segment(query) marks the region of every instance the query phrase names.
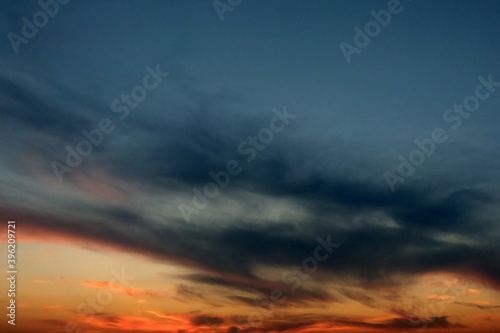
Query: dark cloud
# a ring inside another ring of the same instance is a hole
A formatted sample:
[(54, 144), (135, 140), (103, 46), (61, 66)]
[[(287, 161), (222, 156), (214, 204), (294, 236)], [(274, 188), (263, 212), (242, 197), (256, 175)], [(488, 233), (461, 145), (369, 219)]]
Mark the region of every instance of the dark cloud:
[(219, 326), (225, 322), (222, 318), (214, 316), (202, 315), (201, 315), (191, 319), (191, 321), (194, 325), (199, 326), (206, 326), (215, 327)]
[(287, 322), (272, 322), (272, 321), (265, 324), (262, 329), (265, 332), (283, 332), (285, 331), (297, 329), (304, 328), (311, 326), (317, 323), (316, 321), (312, 320), (295, 320), (293, 321), (291, 320)]
[(0, 76), (0, 86), (2, 89), (2, 96), (10, 102), (10, 105), (4, 105), (2, 112), (5, 122), (11, 125), (20, 125), (30, 128), (35, 131), (40, 131), (67, 137), (71, 137), (80, 134), (81, 130), (90, 126), (91, 124), (89, 117), (84, 115), (67, 111), (63, 102), (67, 105), (75, 102), (76, 98), (71, 101), (63, 101), (60, 99), (68, 99), (63, 92), (54, 87), (52, 92), (53, 96), (42, 95), (40, 90), (45, 90), (50, 83), (42, 81), (29, 82), (30, 86), (26, 86), (26, 82), (15, 82), (12, 78)]
[[(155, 257), (190, 265), (217, 273), (216, 275), (194, 275), (187, 278), (193, 281), (243, 290), (255, 290), (262, 294), (268, 294), (274, 288), (279, 287), (286, 292), (289, 287), (261, 281), (250, 272), (253, 264), (276, 265), (290, 269), (294, 265), (300, 265), (303, 259), (311, 256), (316, 245), (315, 235), (331, 235), (332, 241), (342, 244), (328, 260), (321, 263), (321, 270), (332, 273), (337, 279), (350, 276), (361, 279), (364, 285), (397, 285), (396, 273), (410, 275), (445, 269), (466, 274), (474, 274), (489, 281), (500, 281), (500, 267), (490, 260), (498, 255), (496, 247), (486, 241), (479, 246), (439, 241), (430, 233), (414, 231), (410, 228), (401, 227), (389, 228), (383, 226), (367, 225), (362, 228), (349, 229), (319, 224), (309, 224), (306, 234), (284, 237), (282, 229), (289, 233), (291, 229), (264, 224), (256, 226), (243, 221), (216, 231), (203, 226), (185, 226), (181, 223), (168, 226), (146, 221), (136, 214), (112, 209), (101, 215), (107, 216), (105, 225), (98, 220), (75, 218), (70, 226), (56, 216), (52, 218), (29, 214), (24, 218), (34, 225), (61, 231), (142, 252)], [(306, 296), (317, 299), (333, 299), (327, 293), (301, 288), (292, 294)], [(235, 273), (246, 278), (246, 283), (227, 276)], [(6, 214), (21, 216), (19, 212), (10, 211)], [(408, 247), (419, 251), (407, 251)]]
[(366, 294), (366, 292), (353, 291), (349, 290), (342, 290), (341, 293), (345, 296), (362, 304), (371, 307), (375, 307), (375, 299)]
[(470, 302), (453, 302), (456, 304), (472, 307), (474, 307), (483, 310), (490, 310), (500, 308), (500, 305), (483, 305)]
[(250, 305), (254, 305), (256, 301), (268, 300), (273, 291), (280, 290), (286, 298), (286, 304), (290, 305), (307, 301), (325, 302), (326, 301), (338, 301), (334, 296), (320, 289), (302, 288), (292, 291), (290, 285), (281, 281), (275, 282), (263, 280), (254, 277), (242, 281), (239, 277), (229, 276), (225, 278), (200, 274), (192, 274), (183, 278), (190, 281), (228, 288), (239, 291), (255, 294), (257, 298), (251, 298), (239, 296), (230, 296), (229, 299)]
[(394, 318), (386, 321), (382, 323), (370, 323), (361, 321), (343, 320), (342, 319), (336, 320), (337, 323), (361, 327), (383, 329), (412, 329), (419, 330), (423, 328), (461, 328), (466, 327), (461, 324), (454, 324), (449, 322), (447, 316), (443, 316), (439, 317), (432, 317), (428, 319), (420, 319), (410, 320), (407, 318)]

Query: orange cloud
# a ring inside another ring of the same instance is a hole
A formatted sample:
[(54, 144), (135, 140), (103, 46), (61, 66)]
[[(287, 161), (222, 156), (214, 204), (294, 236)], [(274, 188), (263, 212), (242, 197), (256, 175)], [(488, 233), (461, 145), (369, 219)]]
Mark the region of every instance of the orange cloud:
[(46, 306), (42, 307), (42, 310), (63, 310), (64, 308), (62, 306), (58, 305), (55, 305), (51, 306)]
[(136, 332), (141, 331), (152, 332), (156, 331), (161, 332), (185, 330), (191, 330), (195, 328), (188, 322), (168, 320), (159, 321), (148, 318), (128, 316), (113, 316), (111, 317), (99, 317), (94, 320), (93, 324), (98, 327), (118, 330), (123, 331), (131, 331)]
[(147, 313), (150, 313), (160, 318), (178, 322), (188, 323), (191, 321), (178, 314), (168, 314), (157, 311), (155, 311), (149, 310), (151, 311), (147, 311)]
[(100, 289), (104, 289), (119, 290), (124, 292), (132, 297), (144, 296), (155, 297), (159, 298), (162, 297), (162, 292), (155, 291), (148, 289), (144, 289), (129, 287), (124, 287), (120, 285), (118, 287), (106, 281), (95, 282), (83, 281), (81, 285), (88, 288)]
[(473, 315), (467, 316), (466, 319), (478, 321), (500, 321), (500, 315), (487, 315), (475, 314)]
[(452, 299), (453, 297), (449, 295), (442, 295), (432, 294), (434, 295), (430, 295), (426, 296), (426, 299)]
[(465, 295), (470, 294), (474, 294), (481, 293), (481, 291), (480, 290), (472, 289), (467, 289), (460, 292)]

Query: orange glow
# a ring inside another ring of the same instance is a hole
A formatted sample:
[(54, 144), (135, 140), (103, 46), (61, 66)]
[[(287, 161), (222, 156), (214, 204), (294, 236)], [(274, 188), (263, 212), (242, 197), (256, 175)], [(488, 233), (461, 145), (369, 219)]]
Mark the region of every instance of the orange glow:
[[(75, 237), (69, 241), (64, 235), (48, 232), (52, 236), (41, 243), (35, 241), (40, 237), (44, 237), (47, 233), (36, 233), (34, 228), (30, 239), (19, 247), (31, 253), (23, 271), (25, 298), (18, 305), (25, 313), (27, 332), (33, 331), (32, 325), (43, 325), (49, 331), (63, 330), (67, 322), (76, 321), (84, 332), (177, 332), (182, 329), (187, 333), (225, 333), (232, 327), (239, 327), (236, 316), (248, 321), (248, 315), (256, 311), (266, 313), (266, 309), (257, 307), (249, 302), (228, 301), (227, 295), (234, 295), (234, 289), (224, 286), (202, 284), (179, 279), (178, 272), (183, 268), (175, 266), (166, 274), (167, 264), (142, 256), (106, 250), (97, 246), (87, 249), (74, 245)], [(500, 316), (487, 312), (495, 311), (500, 299), (494, 290), (481, 284), (481, 280), (463, 280), (451, 273), (434, 273), (419, 277), (405, 290), (377, 288), (365, 289), (359, 288), (343, 297), (333, 301), (300, 299), (300, 307), (296, 307), (296, 300), (290, 299), (282, 307), (278, 306), (255, 327), (254, 332), (280, 333), (281, 327), (287, 327), (286, 332), (323, 332), (384, 333), (389, 331), (400, 332), (397, 325), (407, 325), (412, 314), (422, 315), (424, 319), (432, 317), (447, 317), (443, 322), (453, 328), (440, 327), (430, 328), (428, 332), (494, 332), (492, 327), (500, 327)], [(275, 288), (284, 288), (278, 276), (275, 280), (253, 279), (233, 274), (220, 274), (220, 278), (233, 285), (244, 285), (248, 290), (239, 291), (241, 299), (256, 300), (269, 299), (270, 292)], [(106, 305), (98, 304), (93, 316), (77, 315), (77, 309), (83, 304), (84, 313), (91, 308), (86, 299), (97, 299), (100, 290), (119, 290)], [(127, 285), (112, 281), (112, 269), (118, 270), (126, 266), (128, 274), (135, 276)], [(334, 295), (341, 295), (346, 290), (339, 279), (334, 285), (324, 285), (324, 291)], [(297, 327), (293, 327), (305, 310), (316, 315), (308, 317)], [(427, 304), (437, 300), (443, 300), (443, 308), (438, 311)], [(212, 273), (191, 268), (191, 274), (207, 274)], [(365, 304), (359, 295), (369, 295), (370, 302)], [(478, 327), (478, 331), (471, 331), (465, 327)], [(282, 289), (287, 292), (294, 296), (290, 289)], [(362, 317), (351, 314), (364, 313)], [(257, 289), (262, 290), (261, 294), (255, 293)], [(481, 300), (472, 298), (481, 295)]]
[(452, 299), (453, 297), (449, 295), (439, 295), (433, 294), (435, 295), (428, 295), (427, 294), (426, 299)]

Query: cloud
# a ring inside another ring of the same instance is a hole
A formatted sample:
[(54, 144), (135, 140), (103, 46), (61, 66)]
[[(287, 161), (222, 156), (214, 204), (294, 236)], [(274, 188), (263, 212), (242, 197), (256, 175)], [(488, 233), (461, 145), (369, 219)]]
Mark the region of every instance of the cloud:
[[(321, 271), (335, 275), (337, 279), (356, 278), (364, 285), (398, 285), (397, 275), (412, 275), (427, 272), (449, 270), (457, 273), (472, 274), (486, 281), (499, 281), (500, 267), (484, 259), (496, 256), (493, 243), (486, 241), (480, 246), (442, 242), (432, 238), (432, 233), (424, 232), (415, 234), (408, 228), (391, 228), (370, 224), (365, 225), (361, 228), (347, 229), (343, 227), (318, 223), (309, 223), (305, 233), (297, 234), (299, 227), (292, 225), (253, 224), (242, 220), (235, 224), (214, 230), (208, 225), (185, 226), (181, 223), (161, 224), (122, 208), (100, 209), (98, 214), (109, 223), (103, 224), (92, 218), (74, 218), (72, 225), (59, 218), (16, 213), (5, 211), (6, 215), (16, 215), (23, 218), (30, 225), (67, 233), (131, 251), (138, 252), (157, 258), (193, 267), (213, 274), (186, 276), (191, 281), (247, 291), (254, 290), (267, 295), (273, 288), (284, 287), (258, 278), (251, 273), (252, 266), (256, 264), (289, 268), (300, 263), (305, 258), (311, 256), (317, 235), (331, 234), (334, 241), (342, 244), (333, 257), (321, 264)], [(318, 290), (301, 288), (290, 297), (298, 297), (300, 293), (318, 300), (332, 300), (333, 296)]]
[[(269, 298), (271, 293), (275, 290), (281, 290), (284, 294), (286, 298), (286, 304), (290, 305), (300, 303), (307, 301), (325, 302), (330, 301), (338, 301), (336, 297), (323, 290), (303, 287), (293, 291), (290, 290), (290, 286), (281, 281), (268, 281), (252, 277), (245, 277), (229, 274), (217, 276), (202, 274), (193, 274), (188, 276), (183, 276), (183, 278), (193, 282), (201, 283), (245, 292), (254, 294), (262, 299), (262, 296)], [(238, 296), (229, 296), (230, 299), (247, 304), (253, 304), (254, 299)]]
[(51, 325), (55, 326), (62, 327), (68, 323), (63, 320), (53, 319), (39, 319), (34, 321), (41, 324)]
[(448, 321), (448, 316), (443, 316), (439, 317), (432, 317), (428, 319), (417, 319), (413, 321), (406, 318), (395, 318), (385, 321), (381, 323), (372, 323), (360, 321), (344, 320), (336, 320), (337, 323), (345, 324), (354, 326), (358, 327), (362, 327), (382, 329), (421, 329), (422, 327), (431, 328), (461, 328), (466, 327), (461, 324), (453, 324)]
[(466, 289), (468, 290), (463, 290), (461, 293), (465, 295), (472, 294), (476, 294), (481, 293), (481, 291), (476, 289)]
[(64, 310), (64, 307), (60, 305), (53, 305), (51, 306), (46, 306), (42, 307), (42, 310), (50, 310), (59, 311)]
[(191, 319), (192, 324), (198, 326), (203, 326), (216, 327), (221, 325), (225, 322), (224, 321), (221, 317), (205, 315), (201, 315)]
[(434, 294), (432, 295), (428, 295), (425, 297), (426, 299), (437, 300), (449, 299), (453, 299), (455, 297), (448, 295), (438, 295)]
[(124, 287), (120, 285), (116, 287), (117, 286), (106, 281), (92, 282), (86, 281), (82, 281), (81, 285), (88, 288), (103, 289), (121, 291), (125, 292), (129, 296), (142, 298), (143, 297), (150, 297), (159, 298), (164, 296), (164, 292), (147, 289), (143, 289), (130, 287)]
[(129, 331), (162, 332), (177, 332), (178, 330), (185, 329), (187, 330), (192, 328), (192, 325), (187, 322), (173, 320), (169, 318), (163, 318), (163, 320), (154, 320), (150, 318), (131, 316), (124, 316), (113, 315), (109, 316), (99, 316), (94, 319), (92, 323), (94, 327), (113, 329), (123, 331)]
[(364, 305), (371, 307), (375, 307), (375, 299), (366, 294), (366, 292), (355, 291), (349, 290), (346, 289), (341, 291), (343, 295)]
[(483, 310), (489, 310), (493, 309), (500, 308), (500, 305), (482, 304), (481, 304), (477, 302), (476, 303), (472, 302), (455, 302), (453, 303), (465, 306), (474, 307)]

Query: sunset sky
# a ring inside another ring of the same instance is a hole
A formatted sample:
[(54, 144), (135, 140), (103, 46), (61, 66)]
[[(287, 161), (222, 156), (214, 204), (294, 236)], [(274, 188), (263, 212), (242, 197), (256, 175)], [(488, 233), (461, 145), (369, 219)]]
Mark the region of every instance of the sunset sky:
[(491, 333), (500, 331), (500, 57), (500, 1), (445, 1), (423, 0), (358, 1), (300, 0), (105, 0), (3, 0), (0, 11), (0, 31), (4, 35), (0, 55), (0, 215), (3, 227), (0, 249), (2, 271), (7, 278), (7, 221), (16, 220), (16, 326), (8, 324), (9, 283), (4, 277), (0, 283), (0, 300), (3, 310), (0, 331), (24, 333), (112, 332), (233, 333), (396, 333)]

